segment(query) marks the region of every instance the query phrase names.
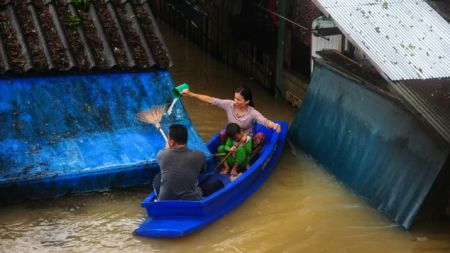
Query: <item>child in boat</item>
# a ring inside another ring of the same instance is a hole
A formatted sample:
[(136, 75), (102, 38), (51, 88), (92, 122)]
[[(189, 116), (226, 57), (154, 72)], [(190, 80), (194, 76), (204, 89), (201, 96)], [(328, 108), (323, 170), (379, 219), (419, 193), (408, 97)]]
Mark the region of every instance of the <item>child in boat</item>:
[(229, 123), (226, 128), (226, 133), (227, 137), (224, 145), (220, 145), (218, 148), (219, 153), (231, 153), (225, 161), (223, 171), (222, 169), (221, 174), (229, 174), (234, 177), (238, 175), (239, 172), (243, 172), (248, 168), (250, 160), (250, 156), (252, 152), (252, 138), (244, 132), (238, 124), (234, 123)]

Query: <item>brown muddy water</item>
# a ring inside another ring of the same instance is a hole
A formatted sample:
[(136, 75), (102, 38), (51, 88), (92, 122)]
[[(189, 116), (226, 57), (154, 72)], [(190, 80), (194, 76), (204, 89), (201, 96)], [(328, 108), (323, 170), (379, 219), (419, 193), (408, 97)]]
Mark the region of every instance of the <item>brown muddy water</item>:
[[(450, 223), (418, 223), (409, 232), (403, 229), (368, 205), (364, 200), (354, 194), (325, 169), (303, 154), (287, 145), (279, 164), (265, 184), (239, 207), (207, 227), (187, 237), (178, 239), (151, 239), (132, 236), (132, 231), (146, 216), (144, 209), (140, 208), (140, 202), (151, 188), (131, 189), (64, 197), (60, 199), (26, 203), (0, 208), (0, 252), (282, 252), (450, 252)], [(249, 85), (253, 90), (257, 109), (271, 119), (281, 119), (291, 122), (297, 111), (282, 101), (275, 100), (272, 93), (253, 83), (248, 79), (214, 59), (176, 33), (162, 26), (162, 31), (176, 64), (171, 70), (175, 83), (189, 82), (192, 90), (223, 98), (232, 98), (234, 89), (241, 83)], [(184, 103), (194, 124), (205, 141), (226, 123), (225, 114), (219, 109), (185, 98)]]

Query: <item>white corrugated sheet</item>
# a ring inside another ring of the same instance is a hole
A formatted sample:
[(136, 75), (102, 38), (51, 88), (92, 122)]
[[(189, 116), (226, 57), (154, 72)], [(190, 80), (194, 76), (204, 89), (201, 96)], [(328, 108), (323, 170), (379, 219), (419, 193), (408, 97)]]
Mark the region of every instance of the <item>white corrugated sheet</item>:
[(316, 5), (326, 14), (331, 16), (341, 30), (353, 44), (365, 53), (379, 70), (391, 80), (401, 80), (443, 78), (450, 78), (450, 25), (423, 0), (313, 0)]
[[(316, 52), (320, 51), (324, 49), (333, 49), (341, 51), (342, 45), (342, 35), (319, 36), (316, 36), (313, 32), (311, 35), (311, 73), (313, 70), (314, 62), (312, 57), (321, 58)], [(335, 23), (331, 19), (325, 18), (327, 19), (323, 19), (317, 18), (319, 19), (314, 20), (312, 25), (312, 29), (323, 28), (327, 28), (336, 27)]]

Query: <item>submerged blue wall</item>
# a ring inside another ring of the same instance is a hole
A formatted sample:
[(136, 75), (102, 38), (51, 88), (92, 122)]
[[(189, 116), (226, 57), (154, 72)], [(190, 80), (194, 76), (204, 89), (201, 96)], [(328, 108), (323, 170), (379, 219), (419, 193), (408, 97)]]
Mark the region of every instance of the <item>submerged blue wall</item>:
[[(0, 79), (0, 204), (26, 198), (54, 197), (70, 192), (98, 190), (116, 186), (129, 186), (149, 183), (152, 175), (158, 169), (155, 160), (156, 152), (165, 146), (164, 140), (154, 126), (137, 121), (136, 113), (148, 109), (153, 106), (171, 102), (173, 85), (170, 75), (167, 71), (156, 71), (149, 73), (111, 74), (99, 74), (8, 79)], [(161, 123), (166, 132), (171, 123), (181, 123), (189, 128), (189, 146), (200, 150), (209, 155), (207, 148), (195, 130), (181, 102), (177, 102), (172, 115), (164, 117)]]
[(435, 134), (426, 127), (397, 101), (391, 97), (354, 79), (319, 61), (316, 61), (311, 81), (300, 110), (290, 128), (289, 136), (294, 145), (310, 155), (324, 165), (349, 187), (365, 198), (375, 207), (406, 228), (410, 227), (423, 202), (446, 160), (449, 153), (448, 146)]

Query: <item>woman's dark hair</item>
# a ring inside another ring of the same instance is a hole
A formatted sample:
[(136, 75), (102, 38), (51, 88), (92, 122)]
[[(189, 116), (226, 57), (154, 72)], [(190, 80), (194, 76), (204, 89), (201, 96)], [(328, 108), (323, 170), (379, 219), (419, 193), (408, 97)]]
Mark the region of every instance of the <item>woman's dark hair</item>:
[(252, 96), (252, 92), (250, 88), (246, 86), (241, 86), (235, 90), (235, 93), (239, 93), (246, 101), (249, 101), (248, 105), (255, 107), (254, 103), (253, 102)]
[(183, 125), (179, 124), (174, 124), (169, 127), (169, 139), (171, 139), (175, 141), (175, 143), (180, 144), (187, 144), (188, 134), (187, 128)]
[(241, 131), (241, 127), (238, 124), (234, 123), (229, 123), (226, 128), (226, 135), (231, 138), (233, 139), (235, 135)]

